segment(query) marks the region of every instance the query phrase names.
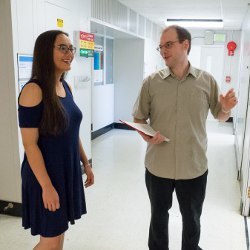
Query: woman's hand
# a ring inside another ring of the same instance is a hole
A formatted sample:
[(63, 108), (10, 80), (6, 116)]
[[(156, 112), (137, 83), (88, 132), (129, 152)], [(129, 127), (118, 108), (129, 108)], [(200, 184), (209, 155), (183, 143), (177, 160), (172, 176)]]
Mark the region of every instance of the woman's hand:
[(84, 166), (85, 172), (87, 176), (87, 178), (84, 185), (86, 188), (94, 184), (94, 176), (91, 165), (89, 164), (85, 165)]
[(47, 186), (42, 189), (42, 196), (45, 209), (47, 209), (52, 212), (54, 212), (61, 207), (60, 206), (59, 196), (57, 192), (53, 186), (52, 184)]

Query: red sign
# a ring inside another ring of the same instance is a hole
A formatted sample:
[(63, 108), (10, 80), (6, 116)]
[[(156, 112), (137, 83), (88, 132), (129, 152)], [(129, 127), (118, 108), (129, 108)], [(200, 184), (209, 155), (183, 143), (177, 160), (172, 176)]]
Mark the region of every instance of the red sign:
[(228, 41), (227, 47), (228, 51), (228, 55), (230, 56), (234, 56), (234, 52), (237, 46), (235, 42), (234, 41), (230, 41), (229, 43)]
[(94, 34), (89, 33), (80, 31), (79, 34), (79, 48), (82, 49), (94, 50)]
[(230, 76), (226, 76), (226, 80), (225, 78), (226, 82), (226, 83), (230, 83), (231, 81), (231, 77)]
[(79, 39), (78, 44), (80, 52), (80, 56), (83, 57), (93, 57), (94, 55), (94, 34), (85, 32), (79, 31), (78, 38)]
[(90, 42), (94, 42), (94, 34), (89, 33), (80, 31), (80, 40), (82, 40)]

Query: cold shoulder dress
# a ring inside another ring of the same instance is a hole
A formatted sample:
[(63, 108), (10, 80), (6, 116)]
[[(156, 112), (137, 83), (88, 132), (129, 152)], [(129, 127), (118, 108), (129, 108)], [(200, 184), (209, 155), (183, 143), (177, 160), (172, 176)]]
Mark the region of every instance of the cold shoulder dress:
[[(63, 98), (59, 97), (68, 117), (68, 125), (66, 131), (58, 136), (47, 136), (39, 135), (38, 144), (44, 159), (46, 169), (54, 187), (58, 192), (60, 204), (60, 208), (53, 213), (44, 208), (42, 196), (42, 189), (32, 171), (25, 153), (21, 168), (22, 186), (22, 224), (25, 229), (31, 228), (31, 235), (40, 235), (44, 237), (55, 237), (65, 232), (68, 228), (69, 221), (73, 225), (76, 219), (80, 219), (81, 215), (86, 213), (86, 208), (84, 192), (80, 164), (79, 141), (79, 131), (82, 118), (82, 113), (75, 103), (67, 83), (63, 80), (62, 82), (67, 96)], [(40, 123), (43, 111), (43, 101), (34, 107), (26, 107), (19, 105), (18, 112), (20, 128), (39, 128)], [(33, 79), (29, 82), (34, 82), (39, 85), (38, 81)]]

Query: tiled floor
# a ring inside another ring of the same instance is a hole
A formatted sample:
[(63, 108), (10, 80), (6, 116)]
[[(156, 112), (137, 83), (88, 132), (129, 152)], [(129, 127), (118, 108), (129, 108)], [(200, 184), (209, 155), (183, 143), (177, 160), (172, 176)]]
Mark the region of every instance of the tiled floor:
[[(65, 237), (65, 250), (146, 250), (150, 209), (144, 182), (144, 156), (146, 145), (136, 132), (123, 130), (114, 130), (93, 140), (93, 164), (95, 175), (95, 185), (86, 190), (88, 213), (72, 227), (71, 225)], [(246, 243), (244, 219), (239, 213), (240, 195), (239, 185), (236, 179), (236, 171), (232, 129), (231, 124), (225, 123), (209, 122), (208, 127), (209, 144), (208, 148), (209, 170), (207, 193), (202, 218), (202, 231), (200, 245), (205, 250), (247, 250)], [(38, 239), (37, 237), (31, 237), (29, 231), (21, 229), (21, 220), (18, 218), (0, 215), (0, 249), (7, 250), (25, 250), (32, 249)], [(170, 213), (170, 250), (180, 250), (181, 234), (181, 219), (176, 198)]]

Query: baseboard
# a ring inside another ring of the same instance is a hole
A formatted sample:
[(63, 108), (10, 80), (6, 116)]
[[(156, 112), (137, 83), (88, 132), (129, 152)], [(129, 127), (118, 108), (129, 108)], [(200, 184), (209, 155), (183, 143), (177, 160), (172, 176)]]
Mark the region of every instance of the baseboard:
[(225, 122), (233, 122), (233, 117), (229, 117), (229, 119)]
[(114, 128), (117, 129), (131, 130), (135, 130), (134, 129), (123, 123), (114, 123)]
[(246, 241), (247, 249), (249, 249), (249, 235), (248, 224), (248, 220), (249, 220), (245, 215), (244, 217), (245, 231)]
[(22, 204), (20, 203), (15, 202), (7, 201), (0, 200), (0, 214), (4, 214), (14, 216), (21, 217), (22, 213)]
[[(108, 125), (98, 130), (91, 133), (91, 140), (92, 140), (108, 132), (113, 129), (119, 129), (130, 130), (134, 130), (134, 129), (130, 127), (123, 123), (119, 123), (115, 122), (113, 123)], [(233, 122), (233, 117), (231, 117), (225, 122)]]
[(98, 130), (91, 133), (91, 140), (92, 140), (108, 132), (113, 129), (120, 129), (129, 130), (133, 130), (133, 129), (126, 125), (122, 123), (114, 123), (110, 124)]
[(93, 132), (91, 132), (91, 140), (92, 140), (98, 137), (99, 136), (100, 136), (106, 133), (114, 128), (114, 123), (111, 124), (106, 126), (100, 129)]

